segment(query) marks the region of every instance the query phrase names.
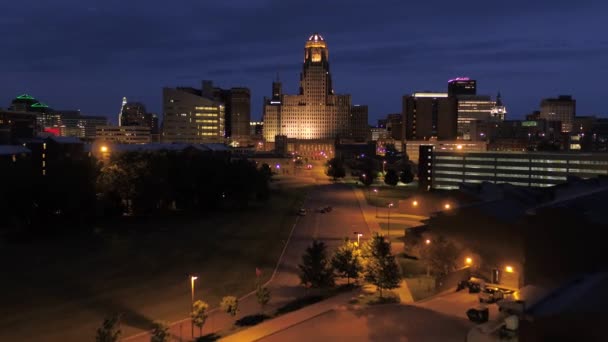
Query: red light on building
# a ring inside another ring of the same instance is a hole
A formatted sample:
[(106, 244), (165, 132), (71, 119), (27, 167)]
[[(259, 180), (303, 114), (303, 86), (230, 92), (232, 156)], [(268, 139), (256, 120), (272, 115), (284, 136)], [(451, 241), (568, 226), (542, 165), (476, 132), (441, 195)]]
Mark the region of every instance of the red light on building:
[(60, 130), (59, 128), (49, 127), (45, 127), (44, 130), (44, 132), (49, 133), (55, 136), (60, 136)]

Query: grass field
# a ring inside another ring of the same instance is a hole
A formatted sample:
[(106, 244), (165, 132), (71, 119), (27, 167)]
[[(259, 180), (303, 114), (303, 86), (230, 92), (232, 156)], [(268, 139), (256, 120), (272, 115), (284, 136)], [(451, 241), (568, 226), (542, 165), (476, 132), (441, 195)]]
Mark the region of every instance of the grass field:
[[(306, 186), (290, 186), (274, 191), (270, 201), (263, 204), (257, 203), (242, 211), (214, 213), (202, 218), (184, 217), (156, 218), (95, 227), (95, 233), (58, 238), (51, 240), (1, 244), (0, 255), (3, 272), (0, 293), (4, 293), (0, 310), (0, 330), (37, 320), (51, 310), (67, 307), (66, 312), (77, 316), (81, 312), (94, 313), (102, 317), (111, 313), (132, 311), (150, 318), (170, 320), (186, 316), (190, 300), (190, 286), (189, 275), (195, 274), (199, 277), (196, 283), (196, 298), (202, 298), (215, 308), (223, 295), (240, 296), (254, 289), (255, 267), (262, 269), (264, 281), (270, 277), (296, 218), (295, 212), (302, 202), (307, 190)], [(175, 303), (184, 303), (184, 311), (175, 312)], [(76, 318), (72, 324), (79, 324)]]
[[(398, 201), (406, 199), (413, 195), (417, 190), (417, 188), (412, 186), (400, 186), (392, 187), (384, 185), (380, 185), (374, 184), (368, 188), (360, 185), (358, 187), (362, 189), (365, 195), (366, 200), (370, 205), (379, 207), (386, 208), (389, 203)], [(376, 188), (377, 192), (372, 191)]]

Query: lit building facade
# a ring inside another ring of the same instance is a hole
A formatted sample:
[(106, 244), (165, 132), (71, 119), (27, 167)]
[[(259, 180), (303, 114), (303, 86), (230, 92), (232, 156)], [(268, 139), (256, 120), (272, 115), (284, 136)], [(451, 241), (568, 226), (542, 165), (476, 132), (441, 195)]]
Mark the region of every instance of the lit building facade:
[(164, 115), (162, 140), (164, 142), (201, 143), (221, 143), (225, 142), (224, 136), (225, 132), (225, 108), (224, 104), (213, 99), (204, 97), (201, 91), (193, 88), (163, 88), (163, 101)]
[(458, 77), (448, 81), (448, 96), (458, 96), (465, 95), (469, 96), (472, 95), (476, 95), (476, 80), (471, 79), (467, 77)]
[(142, 144), (151, 142), (151, 135), (150, 128), (145, 126), (96, 126), (96, 140), (99, 141), (111, 143), (130, 144)]
[(203, 83), (202, 93), (203, 97), (211, 98), (224, 104), (225, 108), (225, 137), (230, 140), (233, 146), (246, 145), (249, 139), (249, 125), (251, 114), (251, 97), (249, 88), (239, 87), (235, 87), (228, 89), (223, 89), (218, 87), (214, 87), (212, 81), (206, 80)]
[(499, 183), (506, 183), (518, 186), (533, 187), (548, 187), (566, 182), (569, 176), (584, 178), (590, 178), (608, 174), (608, 155), (599, 153), (505, 152), (479, 152), (437, 151), (433, 146), (421, 146), (419, 160), (419, 176), (421, 186), (427, 189), (458, 189), (461, 183), (478, 184), (484, 182)]
[(541, 100), (540, 109), (540, 118), (550, 121), (560, 121), (562, 125), (562, 132), (568, 132), (572, 131), (574, 119), (576, 112), (576, 100), (571, 97), (573, 96), (566, 95), (562, 95), (555, 98), (549, 98)]
[[(367, 106), (352, 107), (350, 95), (336, 95), (332, 86), (332, 80), (329, 67), (329, 54), (327, 44), (323, 37), (318, 34), (312, 34), (305, 44), (303, 69), (300, 78), (299, 94), (295, 95), (283, 94), (281, 82), (273, 82), (271, 99), (266, 97), (263, 116), (265, 141), (274, 142), (276, 135), (284, 135), (291, 139), (315, 140), (322, 139), (333, 139), (338, 136), (345, 137), (351, 137), (362, 133), (362, 122), (367, 123)], [(354, 108), (353, 120), (351, 120), (351, 113)]]

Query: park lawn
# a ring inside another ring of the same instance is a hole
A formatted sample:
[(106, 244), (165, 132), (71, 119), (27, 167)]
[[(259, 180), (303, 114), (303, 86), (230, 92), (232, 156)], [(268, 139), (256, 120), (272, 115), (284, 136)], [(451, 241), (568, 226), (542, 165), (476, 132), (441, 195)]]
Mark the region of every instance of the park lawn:
[[(359, 188), (363, 191), (368, 204), (385, 208), (390, 202), (396, 203), (397, 201), (406, 199), (412, 196), (417, 191), (417, 187), (411, 185), (405, 186), (402, 185), (393, 187), (385, 185), (372, 184), (369, 188), (359, 185)], [(375, 189), (379, 190), (376, 192), (372, 191)]]
[[(393, 220), (391, 217), (390, 228), (390, 235), (391, 239), (396, 240), (394, 239), (404, 238), (405, 234), (405, 229), (412, 227), (412, 224), (408, 224), (393, 222)], [(389, 227), (388, 223), (386, 219), (380, 219), (385, 221), (383, 222), (378, 222), (381, 229), (382, 234), (389, 237)]]
[[(244, 295), (254, 289), (256, 266), (262, 270), (262, 282), (269, 279), (296, 219), (295, 213), (303, 200), (308, 187), (300, 186), (275, 190), (267, 203), (255, 204), (241, 211), (215, 213), (203, 218), (183, 217), (159, 218), (110, 226), (98, 225), (96, 233), (70, 236), (43, 241), (12, 243), (4, 242), (0, 251), (4, 275), (0, 288), (2, 293), (11, 295), (4, 299), (0, 311), (0, 328), (25, 325), (53, 314), (52, 310), (61, 308), (73, 317), (71, 323), (75, 325), (90, 323), (79, 321), (81, 313), (94, 314), (99, 323), (106, 316), (122, 311), (136, 318), (125, 320), (126, 325), (144, 318), (148, 324), (151, 319), (176, 320), (187, 316), (190, 299), (190, 286), (189, 275), (196, 274), (199, 278), (196, 283), (195, 297), (205, 300), (214, 308), (224, 295)], [(145, 324), (133, 324), (143, 329)]]

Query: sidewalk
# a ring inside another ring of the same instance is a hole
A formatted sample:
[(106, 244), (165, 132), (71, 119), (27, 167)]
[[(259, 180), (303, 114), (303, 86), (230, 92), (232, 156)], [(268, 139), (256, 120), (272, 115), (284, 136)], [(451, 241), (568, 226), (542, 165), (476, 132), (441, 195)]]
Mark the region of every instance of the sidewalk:
[(351, 291), (341, 294), (318, 303), (310, 305), (296, 311), (289, 313), (259, 324), (226, 337), (220, 340), (227, 342), (254, 341), (289, 328), (300, 323), (318, 316), (346, 303), (349, 299), (354, 298), (359, 291)]

